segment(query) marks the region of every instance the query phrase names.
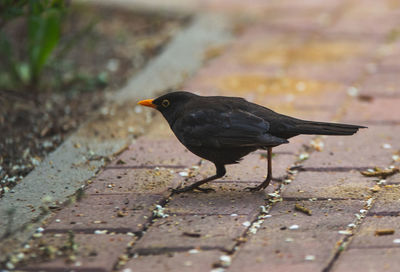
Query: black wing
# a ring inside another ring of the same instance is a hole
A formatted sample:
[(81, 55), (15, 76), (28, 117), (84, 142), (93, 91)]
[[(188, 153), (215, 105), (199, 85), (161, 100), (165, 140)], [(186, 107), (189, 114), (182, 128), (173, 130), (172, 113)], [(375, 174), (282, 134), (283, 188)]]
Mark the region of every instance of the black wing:
[(173, 126), (176, 135), (184, 145), (193, 146), (215, 148), (248, 147), (263, 147), (274, 146), (289, 142), (286, 140), (269, 134), (270, 124), (266, 121), (248, 112), (238, 110), (234, 110), (226, 112), (219, 112), (213, 109), (199, 110), (188, 113), (183, 118), (179, 118)]

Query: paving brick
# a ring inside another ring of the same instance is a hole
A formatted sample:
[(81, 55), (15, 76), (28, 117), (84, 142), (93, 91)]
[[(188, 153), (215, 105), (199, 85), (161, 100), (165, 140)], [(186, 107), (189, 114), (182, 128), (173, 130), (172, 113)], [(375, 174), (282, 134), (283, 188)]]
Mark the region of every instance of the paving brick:
[(198, 193), (173, 195), (166, 206), (166, 213), (172, 215), (170, 214), (213, 215), (229, 215), (233, 214), (242, 215), (251, 215), (255, 216), (260, 210), (260, 206), (265, 204), (265, 199), (266, 197), (264, 192), (230, 192), (218, 191), (205, 194), (203, 193)]
[[(283, 92), (279, 95), (261, 95), (256, 98), (258, 103), (267, 107), (279, 113), (302, 119), (318, 121), (331, 121), (337, 113), (338, 107), (344, 100), (346, 95), (344, 86), (334, 83), (328, 83), (309, 80), (296, 79), (299, 85), (304, 84), (312, 86), (316, 86), (320, 84), (317, 88), (309, 91), (303, 91), (295, 91), (292, 93), (287, 93)], [(311, 95), (314, 99), (309, 99)], [(330, 86), (323, 86), (326, 84)]]
[(382, 213), (384, 214), (397, 213), (400, 215), (400, 189), (398, 185), (392, 186), (394, 185), (390, 185), (388, 186), (384, 186), (382, 187), (380, 192), (376, 196), (377, 199), (375, 200), (374, 204), (370, 210), (369, 209), (369, 214), (373, 215), (376, 214), (378, 215)]
[[(399, 145), (400, 139), (400, 127), (386, 126), (371, 126), (366, 129), (359, 130), (355, 135), (349, 136), (328, 136), (321, 138), (324, 144), (324, 148), (322, 152), (313, 152), (308, 160), (304, 161), (302, 165), (307, 169), (312, 169), (319, 172), (323, 170), (328, 171), (342, 171), (355, 169), (358, 170), (364, 168), (379, 166), (380, 167), (386, 167), (390, 165), (392, 160), (392, 155)], [(393, 147), (388, 149), (384, 148), (384, 144), (389, 144)]]
[(224, 215), (208, 216), (202, 215), (198, 216), (192, 215), (184, 216), (171, 216), (167, 218), (159, 219), (149, 228), (141, 239), (134, 246), (132, 251), (141, 254), (151, 254), (168, 251), (182, 251), (200, 247), (210, 249), (216, 248), (231, 251), (235, 244), (235, 239), (239, 238), (247, 228), (243, 223), (253, 219), (243, 215), (236, 216)]
[(140, 232), (148, 222), (155, 205), (159, 203), (164, 197), (160, 195), (149, 195), (127, 194), (109, 195), (88, 195), (80, 201), (73, 204), (68, 207), (63, 209), (53, 217), (52, 221), (46, 228), (46, 232), (67, 232), (70, 230), (77, 232), (92, 233), (96, 230), (107, 230), (110, 232)]
[[(58, 257), (56, 254), (56, 258), (51, 260), (39, 262), (31, 262), (23, 267), (21, 271), (111, 271), (118, 260), (118, 257), (123, 254), (129, 242), (134, 241), (133, 237), (126, 235), (105, 235), (83, 234), (76, 234), (73, 241), (78, 245), (77, 250), (74, 254), (76, 257), (76, 261), (70, 262), (67, 261), (67, 257)], [(68, 234), (58, 234), (56, 238), (54, 235), (46, 234), (39, 242), (35, 241), (31, 248), (35, 248), (37, 254), (42, 251), (39, 249), (49, 245), (54, 248), (61, 249), (67, 244), (68, 238)]]
[(331, 11), (338, 7), (339, 6), (343, 5), (343, 0), (334, 1), (332, 0), (328, 0), (323, 2), (316, 0), (307, 0), (300, 2), (295, 2), (288, 0), (284, 0), (280, 1), (272, 1), (267, 4), (272, 7), (279, 7), (283, 9), (290, 9), (297, 10), (295, 9), (304, 10), (315, 9), (322, 10)]
[(350, 172), (300, 172), (288, 187), (287, 185), (281, 196), (285, 198), (296, 198), (303, 199), (314, 198), (333, 199), (337, 198), (354, 199), (364, 199), (372, 194), (371, 188), (377, 183), (370, 178), (365, 178), (359, 173), (354, 171)]
[[(270, 20), (268, 20), (268, 29), (283, 32), (290, 33), (293, 35), (305, 36), (310, 35), (314, 32), (319, 31), (325, 26), (313, 16), (319, 16), (322, 12), (316, 11), (310, 11), (302, 13), (298, 12), (297, 16), (271, 16)], [(276, 9), (270, 12), (274, 12), (275, 14), (280, 12), (281, 9)], [(294, 12), (292, 9), (292, 11), (285, 9), (289, 12)]]
[[(272, 206), (270, 213), (271, 218), (266, 219), (260, 230), (252, 239), (256, 240), (259, 238), (264, 236), (264, 234), (270, 236), (279, 230), (278, 232), (290, 234), (304, 231), (309, 232), (310, 236), (320, 231), (327, 231), (337, 233), (337, 231), (345, 229), (349, 223), (353, 222), (357, 218), (353, 215), (360, 212), (358, 211), (363, 208), (365, 202), (357, 200), (330, 200), (312, 201), (306, 200), (304, 201), (284, 201)], [(295, 204), (299, 204), (311, 210), (313, 216), (309, 216), (299, 211), (295, 211)], [(299, 225), (299, 229), (294, 231), (287, 229), (292, 225)]]
[[(397, 61), (400, 55), (400, 44), (399, 40), (396, 40), (396, 42), (392, 43), (389, 50), (380, 60), (380, 61), (377, 66), (377, 71), (381, 73), (382, 74), (392, 73), (396, 74), (396, 72), (400, 70), (400, 65), (398, 61)], [(395, 29), (393, 29), (391, 33), (395, 33)], [(381, 83), (385, 85), (385, 82), (381, 82)]]
[(354, 99), (350, 105), (346, 108), (347, 114), (344, 116), (343, 121), (352, 122), (361, 122), (365, 124), (374, 124), (382, 126), (388, 123), (388, 125), (392, 125), (392, 123), (399, 123), (400, 109), (398, 106), (400, 102), (400, 97), (374, 97), (371, 101), (367, 102), (365, 101), (361, 101), (358, 99)]
[(181, 182), (182, 178), (178, 173), (183, 169), (175, 169), (160, 167), (161, 168), (143, 169), (106, 169), (95, 179), (92, 182), (85, 192), (89, 194), (107, 194), (130, 193), (166, 193), (169, 189), (177, 186)]
[[(400, 175), (398, 174), (395, 175), (391, 177), (387, 178), (387, 183), (392, 185), (396, 185), (400, 184)], [(395, 165), (393, 166), (400, 167), (400, 162), (397, 162), (393, 164)]]
[[(376, 248), (388, 248), (395, 247), (400, 248), (400, 244), (393, 243), (393, 239), (400, 239), (400, 216), (368, 216), (363, 220), (359, 229), (356, 233), (351, 242), (349, 246), (350, 249), (357, 248), (363, 248), (367, 249)], [(375, 235), (375, 231), (380, 230), (390, 229), (395, 231), (393, 235), (383, 235), (379, 236)]]
[(190, 272), (203, 271), (209, 271), (213, 269), (213, 264), (218, 262), (220, 256), (225, 255), (222, 252), (214, 250), (206, 251), (194, 251), (195, 253), (186, 252), (180, 253), (176, 252), (159, 255), (155, 255), (139, 256), (130, 260), (123, 268), (124, 269), (128, 268), (134, 271), (139, 271), (144, 272), (149, 271), (186, 271)]
[[(373, 96), (377, 98), (388, 97), (394, 97), (399, 96), (400, 83), (400, 79), (398, 75), (400, 70), (400, 66), (395, 68), (393, 66), (389, 67), (385, 67), (381, 68), (378, 64), (377, 68), (378, 72), (372, 74), (365, 78), (362, 85), (359, 89), (360, 90), (360, 94)], [(367, 103), (363, 105), (369, 105)]]
[(327, 5), (323, 5), (318, 1), (312, 0), (302, 1), (303, 6), (295, 2), (285, 1), (272, 1), (252, 0), (250, 5), (246, 2), (238, 0), (225, 0), (221, 1), (209, 0), (198, 1), (207, 9), (216, 9), (220, 11), (229, 12), (238, 12), (243, 13), (244, 9), (247, 13), (259, 15), (262, 19), (268, 18), (264, 14), (272, 9), (273, 12), (278, 12), (288, 14), (288, 18), (291, 15), (296, 16), (295, 12), (297, 9), (297, 16), (308, 11), (330, 11), (339, 5), (342, 1), (324, 1)]
[(289, 139), (289, 144), (284, 144), (279, 146), (275, 148), (273, 148), (273, 153), (277, 153), (277, 156), (273, 158), (273, 161), (276, 157), (278, 159), (282, 153), (282, 155), (286, 154), (288, 155), (292, 154), (296, 155), (297, 160), (298, 156), (303, 150), (304, 145), (309, 145), (313, 138), (315, 137), (312, 135), (300, 135)]
[(127, 169), (141, 167), (169, 166), (176, 167), (186, 167), (199, 163), (200, 158), (190, 152), (174, 137), (151, 139), (147, 137), (141, 137), (132, 145), (107, 166), (107, 168), (116, 168)]
[(291, 65), (288, 70), (288, 75), (293, 77), (300, 78), (306, 78), (310, 80), (316, 80), (324, 82), (334, 82), (340, 84), (348, 85), (352, 83), (359, 78), (363, 71), (364, 66), (367, 61), (367, 58), (363, 61), (351, 61), (347, 62), (343, 61), (340, 63), (331, 61), (323, 65), (319, 63), (300, 63)]
[(331, 29), (325, 30), (327, 31), (359, 35), (361, 34), (373, 36), (380, 36), (383, 40), (388, 32), (395, 24), (395, 19), (387, 15), (389, 15), (391, 8), (380, 1), (369, 1), (363, 5), (353, 5), (355, 6), (348, 5), (342, 10), (343, 14)]
[[(251, 236), (248, 240), (239, 250), (233, 261), (229, 271), (262, 271), (266, 270), (275, 271), (321, 271), (327, 264), (334, 253), (337, 243), (342, 236), (337, 232), (346, 228), (346, 226), (354, 221), (354, 215), (363, 205), (358, 201), (330, 201), (298, 202), (312, 210), (312, 216), (308, 216), (300, 212), (294, 211), (294, 206), (296, 202), (290, 201), (285, 201), (273, 206), (270, 213), (272, 217), (265, 220), (261, 227), (255, 235)], [(290, 230), (289, 227), (296, 224), (300, 227), (296, 230)], [(309, 255), (314, 256), (316, 260), (304, 260)]]
[(331, 271), (352, 271), (356, 272), (375, 271), (382, 271), (393, 272), (398, 271), (398, 260), (400, 253), (400, 249), (396, 248), (389, 249), (354, 249), (348, 250), (343, 252), (341, 256), (336, 262), (334, 266)]

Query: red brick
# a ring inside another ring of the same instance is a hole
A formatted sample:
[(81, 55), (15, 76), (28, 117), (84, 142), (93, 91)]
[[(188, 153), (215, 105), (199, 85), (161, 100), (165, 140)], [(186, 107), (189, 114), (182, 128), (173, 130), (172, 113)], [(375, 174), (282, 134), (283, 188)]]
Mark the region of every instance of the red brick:
[(274, 1), (267, 3), (272, 7), (279, 7), (283, 9), (290, 9), (304, 11), (310, 10), (332, 11), (339, 6), (343, 5), (344, 0), (338, 0), (334, 1), (332, 0), (328, 0), (323, 2), (316, 0), (307, 0), (300, 2), (295, 2), (288, 0), (282, 0), (280, 1)]
[[(141, 137), (132, 145), (107, 166), (107, 168), (119, 167), (122, 169), (130, 169), (131, 166), (139, 167), (164, 166), (177, 166), (186, 167), (199, 163), (200, 158), (190, 152), (174, 137), (168, 137), (164, 139), (148, 139), (144, 137)], [(125, 163), (122, 164), (117, 162), (121, 160)]]
[[(187, 215), (185, 216), (171, 216), (167, 218), (159, 219), (148, 229), (144, 235), (134, 246), (132, 250), (140, 254), (148, 254), (169, 251), (180, 251), (200, 247), (211, 249), (216, 248), (226, 250), (232, 250), (236, 242), (235, 239), (239, 238), (247, 228), (243, 223), (254, 219), (243, 215), (234, 217), (227, 215), (203, 216)], [(189, 235), (185, 235), (185, 233), (200, 235), (199, 237), (193, 237)]]
[(169, 169), (161, 167), (162, 168), (142, 169), (105, 169), (90, 185), (85, 192), (89, 194), (103, 194), (136, 193), (166, 193), (170, 187), (175, 187), (182, 182), (182, 178), (178, 174), (182, 169)]
[[(337, 105), (342, 103), (345, 97), (344, 87), (338, 84), (337, 86), (324, 88), (322, 86), (317, 92), (309, 93), (296, 95), (297, 94), (284, 94), (272, 96), (265, 96), (259, 99), (258, 103), (267, 107), (281, 114), (287, 115), (301, 119), (317, 121), (331, 121), (337, 113)], [(309, 99), (311, 95), (314, 99)], [(303, 80), (299, 79), (299, 83)]]
[[(111, 271), (118, 260), (118, 257), (123, 254), (129, 243), (135, 239), (133, 237), (126, 235), (105, 235), (83, 234), (75, 234), (74, 241), (78, 246), (77, 251), (75, 254), (77, 260), (71, 263), (66, 261), (66, 257), (62, 258), (58, 257), (52, 260), (38, 262), (32, 261), (23, 267), (23, 271), (97, 271)], [(60, 238), (53, 235), (48, 234), (41, 238), (39, 243), (35, 241), (31, 248), (38, 252), (42, 251), (39, 248), (45, 245), (50, 245), (56, 248), (61, 249), (66, 243), (68, 238), (68, 234), (62, 234)]]
[(233, 214), (244, 215), (251, 215), (255, 216), (259, 213), (261, 205), (265, 205), (265, 192), (230, 192), (218, 191), (205, 194), (203, 193), (197, 193), (174, 195), (170, 198), (170, 200), (166, 206), (166, 213), (170, 214), (205, 215), (229, 215)]
[(326, 199), (329, 198), (334, 199), (338, 198), (353, 199), (358, 199), (362, 200), (371, 195), (372, 191), (369, 189), (376, 184), (373, 179), (364, 177), (359, 173), (354, 171), (348, 172), (331, 172), (323, 171), (321, 172), (300, 172), (288, 187), (287, 185), (281, 195), (285, 198), (297, 198), (301, 199), (316, 198), (322, 198)]
[[(395, 68), (385, 66), (381, 68), (378, 64), (377, 68), (377, 72), (370, 75), (366, 78), (362, 85), (359, 89), (361, 94), (366, 95), (372, 95), (379, 99), (386, 96), (399, 96), (400, 84), (400, 79), (398, 75), (400, 71), (400, 66)], [(368, 105), (368, 103), (361, 105)]]
[(139, 271), (144, 272), (149, 271), (186, 271), (190, 272), (203, 271), (209, 271), (213, 269), (213, 263), (218, 262), (220, 256), (225, 254), (217, 250), (204, 251), (200, 251), (197, 253), (191, 253), (187, 252), (179, 253), (176, 252), (159, 255), (139, 256), (130, 260), (123, 268), (124, 269), (128, 268), (134, 271)]
[[(309, 11), (327, 11), (331, 12), (335, 7), (342, 3), (339, 1), (323, 1), (327, 5), (323, 5), (318, 1), (312, 0), (302, 1), (303, 6), (296, 2), (286, 1), (281, 1), (273, 2), (275, 1), (252, 0), (250, 5), (246, 2), (238, 0), (225, 0), (221, 1), (209, 0), (205, 0), (201, 1), (197, 1), (202, 4), (202, 8), (215, 10), (226, 12), (239, 12), (243, 13), (244, 9), (248, 13), (257, 15), (261, 16), (260, 19), (266, 19), (270, 20), (269, 16), (265, 16), (265, 14), (271, 14), (268, 12), (272, 10), (271, 16), (272, 15), (277, 12), (281, 15), (283, 13), (289, 15), (286, 17), (297, 16), (300, 14), (306, 13), (306, 15), (311, 15)], [(294, 12), (297, 11), (297, 14)]]
[[(361, 226), (352, 239), (351, 243), (349, 246), (350, 249), (359, 248), (371, 249), (374, 248), (388, 248), (395, 247), (400, 248), (400, 244), (393, 243), (393, 239), (400, 239), (400, 216), (367, 216), (362, 222)], [(390, 229), (394, 230), (394, 235), (383, 235), (379, 236), (375, 235), (375, 231), (380, 230)]]
[(398, 271), (398, 260), (400, 253), (400, 249), (396, 248), (392, 248), (390, 249), (353, 249), (345, 251), (341, 254), (341, 256), (336, 262), (332, 270), (330, 270), (336, 272), (343, 271), (361, 272), (370, 271), (378, 271), (393, 272)]
[[(400, 175), (396, 174), (398, 175), (395, 175), (391, 177), (387, 178), (387, 183), (389, 184), (394, 184), (392, 185), (399, 184), (400, 184)], [(395, 166), (400, 167), (399, 163), (398, 161), (395, 165)]]
[[(369, 211), (370, 214), (389, 213), (393, 212), (398, 213), (399, 213), (400, 216), (400, 189), (397, 184), (397, 186), (393, 186), (389, 185), (390, 186), (384, 186), (382, 187), (380, 192), (376, 195), (376, 199), (372, 207)], [(399, 177), (398, 175), (394, 177)]]
[[(397, 61), (400, 55), (400, 43), (398, 38), (396, 42), (391, 44), (390, 50), (385, 56), (381, 58), (380, 62), (378, 64), (378, 71), (382, 74), (390, 73), (394, 73), (396, 75), (397, 73), (400, 69), (400, 65), (398, 61)], [(393, 30), (393, 33), (395, 33), (395, 30)], [(386, 84), (383, 81), (382, 84)]]
[[(306, 200), (304, 201), (285, 201), (278, 203), (272, 207), (270, 212), (271, 218), (266, 219), (259, 232), (252, 239), (256, 240), (264, 235), (263, 234), (273, 235), (275, 231), (279, 230), (278, 232), (291, 234), (297, 232), (288, 229), (280, 230), (283, 227), (288, 227), (295, 224), (299, 225), (298, 231), (302, 232), (305, 231), (312, 235), (319, 231), (328, 231), (336, 232), (345, 229), (349, 223), (352, 223), (357, 218), (353, 215), (360, 212), (358, 211), (363, 208), (364, 203), (358, 200), (336, 200), (312, 201)], [(299, 211), (295, 211), (295, 203), (302, 205), (312, 211), (312, 216), (309, 216)]]
[[(337, 231), (346, 229), (347, 225), (355, 220), (354, 214), (362, 207), (360, 201), (332, 201), (298, 202), (302, 205), (312, 210), (312, 217), (294, 210), (294, 206), (296, 202), (289, 201), (285, 201), (273, 206), (270, 213), (272, 217), (266, 219), (256, 234), (251, 236), (245, 244), (240, 248), (231, 265), (230, 271), (321, 271), (326, 266), (336, 250), (336, 245), (342, 236)], [(311, 255), (315, 257), (315, 261), (309, 261), (305, 260), (306, 255)], [(298, 225), (299, 229), (290, 231), (289, 227), (294, 224)], [(290, 242), (286, 242), (288, 238), (294, 239)]]
[[(68, 207), (63, 209), (53, 217), (52, 223), (46, 227), (46, 231), (51, 232), (66, 232), (70, 230), (77, 232), (94, 233), (95, 230), (107, 230), (110, 232), (136, 232), (141, 231), (148, 222), (155, 205), (159, 203), (164, 197), (160, 195), (143, 195), (127, 194), (109, 195), (88, 195), (82, 200), (73, 204)], [(123, 217), (118, 216), (118, 212), (123, 212)]]
[(379, 1), (370, 1), (362, 5), (347, 6), (343, 11), (343, 15), (336, 23), (332, 28), (327, 30), (342, 33), (347, 33), (357, 35), (361, 34), (373, 36), (377, 36), (381, 37), (383, 42), (387, 34), (396, 23), (393, 18), (389, 17), (388, 14), (391, 8), (383, 3)]
[(350, 103), (346, 110), (347, 113), (343, 119), (343, 121), (352, 122), (359, 122), (361, 121), (367, 124), (369, 123), (376, 124), (381, 126), (385, 125), (385, 122), (395, 122), (399, 123), (400, 109), (398, 106), (400, 102), (400, 97), (374, 97), (371, 101), (367, 102), (354, 99), (351, 104)]
[[(308, 159), (301, 164), (306, 168), (321, 168), (320, 170), (326, 169), (326, 171), (335, 171), (335, 168), (345, 168), (349, 170), (377, 166), (382, 167), (386, 167), (390, 165), (392, 155), (400, 140), (400, 127), (378, 126), (372, 126), (365, 129), (360, 129), (355, 135), (349, 136), (327, 136), (322, 139), (324, 143), (324, 148), (322, 152), (313, 152)], [(383, 148), (383, 144), (391, 144), (392, 148), (388, 149)]]
[(306, 78), (310, 80), (317, 80), (323, 82), (338, 83), (346, 85), (350, 84), (359, 78), (362, 73), (364, 66), (365, 61), (355, 61), (346, 63), (342, 61), (342, 63), (334, 62), (328, 63), (323, 65), (318, 63), (300, 63), (292, 65), (288, 70), (288, 75), (299, 78)]

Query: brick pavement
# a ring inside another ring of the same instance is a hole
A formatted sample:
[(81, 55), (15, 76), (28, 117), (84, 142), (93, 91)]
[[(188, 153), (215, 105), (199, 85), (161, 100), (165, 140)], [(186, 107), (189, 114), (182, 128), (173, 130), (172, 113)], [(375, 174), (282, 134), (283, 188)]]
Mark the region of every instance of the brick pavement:
[[(398, 34), (400, 7), (393, 1), (322, 1), (308, 0), (296, 5), (293, 1), (255, 1), (252, 22), (244, 25), (235, 42), (218, 57), (209, 61), (200, 71), (185, 83), (184, 88), (205, 94), (239, 95), (283, 113), (310, 119), (343, 121), (369, 125), (368, 129), (350, 137), (319, 137), (324, 145), (322, 153), (310, 148), (311, 135), (294, 138), (291, 144), (276, 148), (273, 160), (275, 177), (290, 178), (290, 183), (275, 182), (264, 192), (243, 192), (243, 188), (261, 182), (266, 173), (266, 161), (259, 152), (249, 155), (240, 165), (228, 166), (227, 176), (209, 185), (217, 191), (207, 194), (193, 192), (171, 196), (167, 188), (178, 186), (184, 179), (195, 180), (214, 172), (213, 166), (191, 154), (173, 137), (161, 118), (156, 118), (151, 130), (106, 167), (87, 187), (83, 198), (56, 213), (44, 228), (44, 237), (33, 239), (32, 244), (46, 245), (54, 243), (55, 247), (66, 243), (50, 241), (63, 239), (72, 230), (79, 247), (75, 259), (66, 262), (64, 257), (48, 262), (25, 264), (27, 270), (45, 269), (57, 272), (66, 266), (77, 271), (108, 271), (114, 269), (121, 271), (243, 271), (252, 270), (293, 271), (397, 271), (396, 263), (400, 255), (399, 202), (399, 175), (390, 177), (376, 187), (378, 179), (363, 177), (358, 171), (376, 167), (400, 166), (395, 156), (400, 150), (399, 76), (400, 66), (395, 60), (400, 54)], [(243, 9), (243, 1), (205, 1), (205, 7), (219, 11), (224, 7), (233, 12)], [(312, 211), (311, 217), (293, 208), (298, 203)], [(394, 229), (393, 235), (376, 236), (375, 231), (382, 229)], [(307, 152), (309, 159), (301, 162), (299, 154)], [(288, 170), (296, 164), (298, 170)]]

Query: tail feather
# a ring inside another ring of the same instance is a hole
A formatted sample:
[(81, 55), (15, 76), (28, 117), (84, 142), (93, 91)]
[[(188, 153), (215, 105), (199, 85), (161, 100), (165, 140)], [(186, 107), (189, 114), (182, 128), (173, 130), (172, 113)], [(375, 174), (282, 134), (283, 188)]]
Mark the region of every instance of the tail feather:
[(352, 135), (357, 132), (361, 128), (367, 128), (364, 126), (355, 125), (336, 123), (319, 122), (307, 121), (302, 121), (297, 123), (295, 127), (296, 132), (300, 134), (324, 135)]

